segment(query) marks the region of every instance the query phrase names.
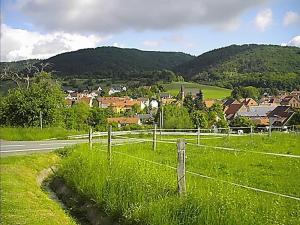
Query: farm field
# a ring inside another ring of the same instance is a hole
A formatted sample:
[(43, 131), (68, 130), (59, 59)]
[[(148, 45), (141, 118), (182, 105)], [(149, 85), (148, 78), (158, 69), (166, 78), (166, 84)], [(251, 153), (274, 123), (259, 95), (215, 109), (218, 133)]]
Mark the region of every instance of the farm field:
[[(107, 158), (107, 146), (95, 143), (92, 151), (85, 145), (74, 147), (67, 157), (63, 159), (58, 174), (79, 192), (84, 195), (95, 200), (109, 214), (124, 220), (126, 224), (187, 224), (191, 225), (195, 224), (299, 224), (300, 218), (300, 158), (261, 154), (253, 151), (299, 155), (300, 151), (299, 135), (274, 133), (270, 138), (264, 135), (229, 137), (201, 138), (201, 145), (223, 146), (239, 148), (246, 151), (230, 151), (203, 146), (195, 146), (195, 140), (187, 140), (186, 150), (187, 156), (187, 195), (179, 197), (177, 193), (177, 148), (175, 143), (169, 143), (157, 142), (157, 151), (153, 151), (151, 142), (121, 145), (112, 146), (112, 159), (110, 167)], [(161, 138), (171, 141), (178, 137), (166, 136)]]
[(232, 90), (219, 87), (206, 85), (202, 85), (197, 83), (187, 82), (171, 82), (173, 83), (163, 85), (167, 92), (176, 97), (179, 92), (181, 85), (185, 86), (184, 87), (185, 93), (189, 93), (190, 92), (195, 93), (199, 92), (199, 89), (201, 89), (204, 95), (204, 99), (223, 99), (231, 95), (231, 91)]

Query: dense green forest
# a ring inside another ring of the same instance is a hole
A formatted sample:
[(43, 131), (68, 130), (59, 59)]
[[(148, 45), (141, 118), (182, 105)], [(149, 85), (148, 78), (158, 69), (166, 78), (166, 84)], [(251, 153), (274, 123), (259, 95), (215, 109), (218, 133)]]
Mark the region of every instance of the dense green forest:
[(51, 66), (47, 69), (54, 71), (61, 76), (75, 76), (81, 78), (107, 78), (124, 79), (149, 76), (152, 77), (152, 71), (170, 69), (180, 64), (188, 61), (194, 58), (193, 56), (179, 52), (167, 52), (147, 51), (143, 51), (136, 49), (129, 49), (113, 47), (100, 47), (93, 49), (84, 49), (72, 52), (65, 53), (57, 55), (46, 60), (44, 60), (44, 63), (50, 63)]
[(190, 61), (177, 66), (174, 70), (178, 73), (182, 74), (187, 80), (193, 80), (201, 83), (205, 83), (230, 88), (237, 86), (254, 86), (264, 88), (293, 89), (299, 87), (300, 83), (300, 48), (294, 47), (287, 47), (271, 45), (258, 45), (253, 44), (249, 45), (233, 45), (207, 52)]
[(28, 60), (24, 60), (9, 62), (1, 62), (0, 67), (1, 72), (4, 68), (10, 67), (8, 68), (12, 70), (15, 71), (20, 71), (26, 69), (26, 65), (28, 64), (32, 64), (31, 65), (39, 63), (42, 60), (36, 59), (26, 59)]
[(24, 70), (24, 66), (27, 62), (34, 63), (38, 67), (42, 62), (43, 64), (50, 63), (45, 71), (52, 71), (53, 76), (64, 80), (65, 85), (71, 86), (73, 78), (89, 80), (94, 79), (110, 82), (114, 84), (118, 81), (124, 83), (128, 82), (138, 85), (150, 85), (160, 81), (164, 81), (169, 82), (178, 80), (182, 75), (186, 81), (194, 81), (199, 83), (231, 88), (242, 86), (252, 86), (262, 88), (269, 88), (285, 90), (300, 89), (300, 48), (296, 47), (287, 47), (271, 45), (261, 45), (251, 44), (249, 45), (234, 45), (210, 51), (196, 57), (180, 52), (169, 52), (143, 51), (136, 49), (131, 49), (111, 47), (100, 47), (93, 49), (86, 49), (60, 54), (42, 61), (35, 60), (29, 61), (23, 61), (8, 63), (1, 63), (1, 69), (9, 65), (11, 69), (18, 70)]

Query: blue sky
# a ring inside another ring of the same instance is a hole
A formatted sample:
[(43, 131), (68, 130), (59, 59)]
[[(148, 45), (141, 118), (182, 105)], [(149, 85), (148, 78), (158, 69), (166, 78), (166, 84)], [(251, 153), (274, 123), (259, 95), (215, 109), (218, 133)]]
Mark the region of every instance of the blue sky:
[(233, 44), (258, 43), (268, 44), (300, 46), (300, 0), (229, 0), (225, 1), (215, 0), (155, 0), (149, 1), (137, 0), (23, 0), (1, 0), (1, 61), (11, 61), (32, 58), (46, 58), (59, 53), (85, 48), (103, 46), (113, 46), (149, 50), (172, 51), (181, 51), (194, 55), (198, 55), (213, 49)]

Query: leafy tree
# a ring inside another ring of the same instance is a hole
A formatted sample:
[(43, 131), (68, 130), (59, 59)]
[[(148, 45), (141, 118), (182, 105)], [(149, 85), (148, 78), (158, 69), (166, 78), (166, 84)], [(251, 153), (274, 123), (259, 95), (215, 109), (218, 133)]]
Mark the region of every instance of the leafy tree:
[(84, 130), (88, 130), (88, 129), (90, 126), (90, 108), (87, 103), (81, 102), (76, 104), (75, 104), (70, 108), (67, 109), (65, 115), (65, 123), (67, 128), (69, 129)]
[(209, 123), (208, 120), (208, 116), (207, 112), (206, 112), (202, 110), (196, 110), (192, 112), (191, 115), (192, 120), (195, 127), (208, 128)]
[(203, 93), (201, 89), (200, 88), (199, 92), (194, 100), (194, 104), (196, 109), (198, 110), (202, 110), (205, 109), (204, 99), (203, 97)]
[(208, 110), (208, 114), (209, 124), (210, 128), (213, 124), (214, 125), (218, 127), (228, 127), (228, 123), (225, 117), (225, 116), (222, 105), (214, 103)]
[(50, 74), (43, 72), (34, 77), (31, 81), (30, 86), (26, 87), (22, 87), (10, 90), (8, 95), (3, 99), (4, 103), (0, 106), (2, 109), (0, 110), (5, 118), (4, 125), (13, 126), (39, 126), (40, 120), (40, 113), (42, 113), (43, 123), (44, 126), (61, 126), (63, 122), (63, 117), (62, 113), (65, 105), (64, 95), (59, 84), (51, 78)]
[(107, 118), (111, 117), (113, 114), (113, 113), (110, 109), (96, 108), (91, 108), (90, 111), (89, 119), (89, 124), (94, 127), (95, 130), (102, 131), (106, 130), (107, 124)]
[(296, 110), (292, 118), (290, 119), (289, 124), (292, 125), (300, 125), (300, 110), (298, 110), (300, 109)]
[(242, 97), (245, 98), (252, 98), (258, 100), (260, 96), (260, 91), (256, 88), (252, 86), (246, 86), (248, 87), (243, 87), (242, 90)]
[(230, 126), (235, 127), (247, 127), (254, 126), (254, 122), (249, 118), (247, 117), (237, 117), (235, 118), (231, 121)]
[(186, 109), (187, 107), (188, 112), (191, 113), (194, 109), (194, 102), (192, 98), (191, 94), (189, 94), (184, 98), (183, 105)]
[(164, 106), (164, 128), (177, 129), (185, 128), (189, 128), (193, 127), (191, 119), (187, 110), (185, 107), (181, 107), (176, 105), (168, 105)]
[(232, 90), (231, 97), (238, 100), (242, 98), (252, 98), (258, 100), (260, 96), (260, 90), (252, 86), (248, 86), (246, 87), (236, 87)]

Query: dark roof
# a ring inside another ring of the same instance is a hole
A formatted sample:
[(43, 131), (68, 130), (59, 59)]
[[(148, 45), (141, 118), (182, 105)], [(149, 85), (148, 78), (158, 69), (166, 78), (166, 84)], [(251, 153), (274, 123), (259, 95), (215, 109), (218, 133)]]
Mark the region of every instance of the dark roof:
[(231, 104), (231, 106), (230, 104), (225, 112), (226, 115), (229, 115), (237, 113), (240, 108), (241, 108), (243, 104)]
[(293, 116), (294, 112), (291, 108), (290, 106), (277, 106), (273, 111), (268, 114), (268, 117), (274, 117), (280, 119), (280, 121), (275, 121), (273, 125), (283, 125), (287, 123), (289, 119)]
[(297, 100), (295, 97), (296, 96), (287, 96), (283, 98), (281, 102), (284, 103), (288, 103), (292, 98), (293, 100), (293, 98)]
[(287, 117), (292, 114), (293, 114), (293, 112), (289, 106), (277, 106), (277, 107), (267, 115), (270, 117)]
[(237, 100), (233, 99), (227, 99), (223, 104), (224, 106), (228, 106), (232, 104), (238, 104), (239, 102)]

